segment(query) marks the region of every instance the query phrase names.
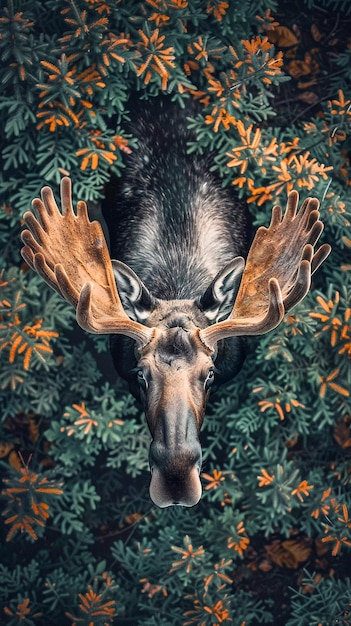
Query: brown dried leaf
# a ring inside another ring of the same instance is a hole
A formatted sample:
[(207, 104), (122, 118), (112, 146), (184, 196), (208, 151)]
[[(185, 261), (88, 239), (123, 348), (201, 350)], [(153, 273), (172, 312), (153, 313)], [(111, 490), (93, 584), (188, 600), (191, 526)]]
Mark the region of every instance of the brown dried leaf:
[(311, 32), (313, 39), (317, 42), (321, 41), (321, 40), (323, 37), (323, 35), (316, 24), (312, 24), (311, 27)]
[(351, 448), (351, 434), (350, 427), (346, 424), (344, 420), (339, 420), (333, 431), (333, 437), (336, 442), (344, 449)]
[(289, 439), (285, 441), (285, 444), (287, 448), (293, 448), (297, 443), (299, 439), (299, 433), (297, 432), (295, 432)]
[(319, 98), (317, 94), (313, 92), (309, 91), (304, 92), (298, 95), (298, 99), (308, 104), (309, 105), (313, 105), (318, 103), (319, 102)]
[(265, 546), (266, 553), (273, 562), (280, 567), (287, 567), (293, 569), (297, 569), (301, 563), (307, 560), (311, 552), (311, 547), (304, 539), (289, 539), (284, 541), (275, 540), (270, 544)]
[(2, 458), (6, 457), (13, 448), (14, 447), (12, 443), (6, 442), (0, 442), (0, 458)]
[(298, 40), (294, 33), (288, 27), (284, 26), (279, 26), (275, 28), (267, 31), (267, 35), (270, 42), (273, 43), (279, 47), (290, 47), (298, 44)]
[(267, 559), (264, 559), (259, 563), (258, 568), (262, 571), (267, 572), (271, 570), (272, 570), (272, 563), (271, 561)]
[(305, 89), (316, 85), (317, 84), (317, 80), (315, 79), (311, 79), (313, 80), (305, 81), (299, 81), (297, 85), (299, 89)]
[(320, 539), (318, 537), (315, 541), (315, 547), (317, 556), (321, 557), (322, 556), (329, 552), (329, 548), (327, 544)]
[(21, 469), (22, 465), (20, 458), (18, 454), (14, 449), (10, 454), (8, 458), (8, 461), (10, 465), (19, 471)]

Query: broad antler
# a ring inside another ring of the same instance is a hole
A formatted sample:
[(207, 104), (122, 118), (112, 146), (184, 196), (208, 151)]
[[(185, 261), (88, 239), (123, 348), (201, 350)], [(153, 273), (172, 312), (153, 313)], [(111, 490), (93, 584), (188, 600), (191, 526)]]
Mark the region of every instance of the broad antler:
[(44, 187), (41, 193), (42, 199), (35, 198), (32, 203), (34, 215), (28, 210), (23, 217), (28, 230), (23, 230), (22, 237), (24, 245), (21, 251), (23, 258), (32, 269), (36, 270), (45, 281), (76, 308), (77, 323), (84, 329), (94, 333), (113, 333), (127, 335), (143, 346), (153, 337), (154, 330), (130, 319), (124, 310), (117, 290), (110, 258), (101, 225), (96, 221), (90, 223), (85, 202), (81, 201), (77, 203), (77, 215), (73, 209), (71, 195), (71, 180), (65, 176), (61, 183), (61, 194), (62, 214), (59, 210), (50, 187)]
[(323, 225), (319, 218), (319, 200), (310, 197), (304, 201), (298, 213), (296, 213), (299, 197), (297, 191), (292, 191), (289, 195), (285, 214), (283, 218), (280, 206), (274, 206), (269, 228), (260, 227), (257, 231), (249, 252), (239, 291), (231, 314), (229, 318), (200, 331), (200, 338), (209, 347), (213, 348), (216, 342), (230, 336), (263, 334), (273, 329), (282, 321), (284, 314), (292, 308), (304, 298), (309, 289), (312, 275), (330, 253), (331, 247), (327, 244), (322, 245), (315, 254), (314, 247), (323, 229)]
[[(33, 199), (33, 212), (26, 212), (24, 218), (27, 228), (22, 234), (23, 243), (22, 256), (31, 268), (37, 271), (47, 283), (75, 307), (77, 320), (82, 329), (95, 333), (125, 334), (145, 346), (154, 336), (155, 330), (130, 319), (124, 310), (116, 286), (111, 261), (101, 226), (97, 221), (90, 223), (85, 202), (78, 202), (76, 215), (72, 207), (70, 178), (64, 178), (61, 183), (61, 195), (62, 213), (58, 209), (51, 188), (45, 187), (41, 191), (42, 199)], [(204, 344), (211, 349), (219, 340), (230, 336), (263, 334), (276, 327), (282, 320), (284, 314), (304, 298), (310, 287), (311, 276), (330, 253), (331, 247), (326, 243), (314, 254), (314, 247), (323, 229), (318, 212), (319, 203), (317, 199), (306, 199), (297, 214), (298, 194), (292, 191), (289, 195), (284, 218), (280, 206), (273, 207), (270, 228), (259, 227), (249, 252), (239, 291), (231, 314), (228, 319), (200, 330), (199, 335)]]

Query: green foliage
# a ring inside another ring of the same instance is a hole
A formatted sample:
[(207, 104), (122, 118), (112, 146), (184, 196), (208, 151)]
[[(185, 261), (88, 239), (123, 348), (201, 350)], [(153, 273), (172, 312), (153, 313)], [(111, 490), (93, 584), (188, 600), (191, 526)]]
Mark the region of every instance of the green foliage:
[[(346, 16), (350, 14), (351, 7), (350, 6), (347, 2), (346, 0), (321, 0), (321, 3), (320, 3), (322, 7), (331, 8), (336, 11), (342, 11)], [(306, 2), (307, 7), (311, 8), (312, 4), (311, 0), (304, 0), (305, 4)]]
[(350, 579), (333, 581), (329, 579), (325, 580), (321, 579), (318, 575), (306, 572), (299, 589), (294, 592), (292, 599), (292, 617), (287, 621), (287, 626), (317, 626), (321, 623), (328, 625), (341, 623), (348, 620), (349, 612), (345, 607), (349, 606), (351, 594), (351, 590)]
[[(312, 10), (310, 0), (299, 0), (300, 13), (281, 0), (206, 1), (194, 0), (44, 0), (5, 0), (0, 11), (1, 91), (0, 102), (0, 267), (0, 461), (2, 473), (0, 540), (0, 622), (9, 625), (57, 626), (123, 624), (150, 626), (208, 625), (253, 626), (269, 624), (288, 626), (349, 624), (351, 594), (348, 567), (351, 542), (351, 454), (350, 155), (351, 97), (350, 85), (349, 2), (325, 0)], [(196, 139), (188, 145), (189, 153), (214, 151), (216, 171), (249, 202), (255, 227), (269, 222), (272, 204), (283, 203), (290, 188), (319, 197), (325, 230), (322, 238), (333, 246), (333, 253), (314, 277), (311, 292), (272, 333), (249, 342), (249, 354), (241, 374), (213, 396), (203, 430), (203, 499), (194, 509), (154, 509), (149, 498), (148, 448), (150, 439), (144, 417), (122, 383), (115, 380), (106, 338), (88, 336), (76, 327), (73, 310), (19, 259), (21, 216), (43, 184), (51, 184), (55, 191), (63, 174), (73, 178), (75, 199), (95, 201), (103, 197), (103, 186), (112, 174), (123, 175), (124, 153), (137, 149), (136, 139), (125, 132), (129, 95), (138, 95), (141, 102), (163, 93), (183, 108), (191, 98), (198, 102), (198, 113), (188, 121)]]

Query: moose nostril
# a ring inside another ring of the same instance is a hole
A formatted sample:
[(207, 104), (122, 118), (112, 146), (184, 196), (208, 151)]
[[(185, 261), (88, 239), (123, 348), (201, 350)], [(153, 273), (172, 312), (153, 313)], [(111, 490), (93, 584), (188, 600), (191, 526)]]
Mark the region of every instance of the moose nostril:
[(173, 475), (168, 475), (161, 471), (158, 467), (154, 466), (152, 470), (150, 486), (149, 490), (151, 499), (157, 507), (164, 508), (173, 505), (179, 505), (187, 507), (191, 507), (197, 504), (201, 498), (202, 490), (199, 474), (199, 466), (195, 465), (184, 475), (180, 478)]

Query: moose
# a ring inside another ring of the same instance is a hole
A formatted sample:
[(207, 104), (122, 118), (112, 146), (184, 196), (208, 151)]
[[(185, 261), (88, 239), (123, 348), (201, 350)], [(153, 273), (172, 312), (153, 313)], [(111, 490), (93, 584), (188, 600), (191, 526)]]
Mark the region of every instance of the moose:
[(109, 334), (113, 362), (118, 373), (128, 381), (131, 392), (142, 402), (152, 439), (149, 456), (151, 475), (150, 498), (160, 508), (176, 504), (191, 507), (199, 501), (202, 492), (200, 476), (202, 457), (199, 434), (211, 388), (232, 379), (241, 369), (245, 355), (245, 337), (264, 334), (278, 326), (286, 313), (304, 298), (310, 287), (312, 275), (329, 254), (330, 246), (326, 243), (314, 249), (323, 229), (316, 198), (307, 198), (298, 210), (298, 192), (289, 192), (285, 214), (279, 206), (274, 206), (269, 227), (259, 227), (250, 245), (250, 224), (247, 207), (231, 189), (225, 188), (213, 169), (213, 155), (190, 155), (187, 150), (188, 142), (194, 139), (187, 123), (187, 111), (162, 102), (162, 106), (147, 106), (133, 117), (131, 130), (139, 146), (128, 155), (123, 175), (106, 195), (102, 208), (110, 239), (110, 253), (100, 221), (90, 221), (86, 203), (78, 200), (75, 212), (72, 204), (70, 179), (66, 177), (61, 180), (61, 212), (57, 206), (51, 187), (45, 186), (24, 216), (26, 227), (22, 234), (22, 255), (27, 264), (76, 309), (76, 321), (87, 332)]

